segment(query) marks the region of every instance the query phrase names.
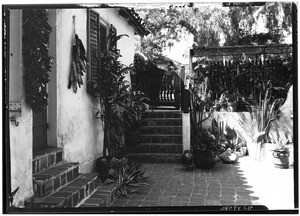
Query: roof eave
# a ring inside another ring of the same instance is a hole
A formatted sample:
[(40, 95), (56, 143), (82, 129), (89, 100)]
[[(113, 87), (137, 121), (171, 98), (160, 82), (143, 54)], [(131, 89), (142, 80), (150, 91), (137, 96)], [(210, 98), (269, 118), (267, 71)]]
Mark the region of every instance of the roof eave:
[(142, 36), (147, 36), (150, 32), (139, 23), (129, 10), (130, 9), (125, 8), (121, 8), (119, 12), (119, 15), (123, 17), (128, 20), (129, 25), (133, 26), (136, 30), (139, 35)]

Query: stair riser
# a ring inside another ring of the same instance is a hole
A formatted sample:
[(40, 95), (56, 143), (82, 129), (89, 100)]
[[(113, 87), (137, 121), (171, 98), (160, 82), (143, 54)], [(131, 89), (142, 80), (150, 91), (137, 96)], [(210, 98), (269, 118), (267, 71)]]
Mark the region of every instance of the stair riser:
[(43, 155), (34, 157), (32, 164), (33, 170), (33, 174), (37, 173), (48, 168), (53, 166), (62, 162), (63, 156), (63, 155), (62, 151), (56, 151), (58, 152), (54, 152), (47, 154)]
[(144, 118), (181, 118), (182, 114), (179, 112), (145, 112), (143, 115)]
[(175, 127), (160, 127), (156, 126), (158, 127), (142, 127), (141, 130), (141, 134), (182, 134), (182, 128), (181, 126)]
[(150, 145), (139, 145), (138, 152), (139, 153), (160, 153), (177, 154), (181, 154), (183, 153), (183, 149), (182, 145), (154, 145), (148, 144)]
[(58, 176), (52, 177), (50, 179), (42, 180), (34, 180), (34, 196), (37, 197), (44, 197), (58, 190), (62, 187), (68, 183), (69, 183), (78, 177), (79, 173), (78, 172), (78, 166), (72, 168), (67, 171), (62, 173)]
[(91, 196), (87, 198), (84, 202), (79, 205), (79, 207), (109, 207), (114, 200), (115, 200), (117, 189), (117, 184), (115, 183), (113, 184), (106, 184), (99, 186)]
[(141, 123), (142, 126), (182, 126), (182, 119), (143, 119)]
[(88, 196), (92, 194), (96, 187), (96, 180), (94, 180), (90, 182), (90, 183), (83, 187), (77, 192), (68, 197), (67, 201), (66, 202), (66, 207), (73, 207), (77, 206), (80, 202)]
[(93, 193), (97, 186), (97, 177), (95, 177), (82, 186), (78, 186), (74, 185), (65, 187), (61, 190), (60, 191), (53, 194), (40, 203), (35, 203), (35, 207), (40, 208), (55, 208), (59, 207), (70, 208), (74, 207), (77, 205), (84, 199)]
[(167, 143), (182, 144), (182, 136), (143, 136), (142, 134), (141, 139), (141, 143)]
[(141, 163), (171, 163), (180, 164), (181, 162), (181, 156), (171, 155), (167, 156), (157, 155), (146, 155), (132, 154), (128, 156), (128, 157), (134, 160), (136, 160), (140, 162)]

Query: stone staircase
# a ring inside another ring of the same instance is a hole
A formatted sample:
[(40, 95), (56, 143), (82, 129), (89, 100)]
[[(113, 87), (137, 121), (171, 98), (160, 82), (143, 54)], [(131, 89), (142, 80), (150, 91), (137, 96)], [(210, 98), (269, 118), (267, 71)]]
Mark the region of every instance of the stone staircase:
[[(34, 154), (33, 159), (33, 181), (34, 193), (33, 208), (69, 208), (81, 206), (85, 207), (90, 206), (108, 206), (112, 199), (111, 193), (113, 189), (111, 185), (108, 186), (98, 185), (97, 173), (79, 173), (79, 163), (68, 163), (63, 161), (63, 153), (62, 149), (56, 148), (48, 148)], [(95, 201), (92, 196), (97, 197)]]
[(128, 156), (133, 159), (135, 159), (142, 163), (180, 163), (183, 151), (182, 138), (182, 114), (180, 111), (170, 110), (150, 110), (145, 112), (142, 120), (141, 127), (141, 143), (130, 152)]

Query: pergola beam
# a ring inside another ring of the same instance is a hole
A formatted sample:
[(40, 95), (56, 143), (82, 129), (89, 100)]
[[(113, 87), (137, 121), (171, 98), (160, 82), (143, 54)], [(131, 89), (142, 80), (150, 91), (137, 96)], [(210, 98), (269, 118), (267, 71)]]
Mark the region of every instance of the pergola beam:
[(291, 44), (282, 44), (278, 45), (271, 45), (249, 46), (239, 46), (229, 47), (231, 46), (223, 47), (203, 47), (195, 49), (191, 49), (190, 52), (190, 56), (193, 57), (215, 56), (226, 56), (241, 55), (245, 54), (246, 55), (250, 55), (271, 54), (275, 54), (292, 53), (293, 49)]

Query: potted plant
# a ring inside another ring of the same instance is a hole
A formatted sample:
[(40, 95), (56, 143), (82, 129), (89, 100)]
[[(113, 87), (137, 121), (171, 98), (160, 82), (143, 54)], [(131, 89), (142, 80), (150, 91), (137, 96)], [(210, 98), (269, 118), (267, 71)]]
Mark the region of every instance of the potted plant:
[(227, 92), (223, 93), (222, 93), (219, 99), (220, 100), (216, 100), (215, 102), (215, 105), (216, 111), (227, 111), (228, 109), (227, 93)]
[(275, 144), (275, 148), (272, 153), (272, 154), (274, 158), (274, 166), (278, 168), (288, 169), (290, 164), (290, 148), (291, 144), (289, 139), (287, 135), (284, 133), (277, 130), (269, 134), (269, 136), (271, 140), (272, 143)]
[(139, 91), (135, 91), (131, 90), (131, 99), (130, 103), (131, 103), (128, 110), (129, 111), (127, 116), (128, 118), (128, 127), (126, 131), (125, 140), (126, 146), (129, 148), (133, 146), (133, 147), (139, 144), (141, 138), (140, 137), (140, 126), (143, 110), (144, 112), (147, 106), (148, 105), (144, 102), (148, 99), (147, 98), (143, 92)]
[(228, 106), (228, 107), (227, 111), (234, 112), (237, 110), (237, 105), (239, 97), (239, 93), (232, 93), (230, 94), (229, 92), (227, 100)]
[(211, 113), (210, 111), (207, 117), (204, 117), (204, 112), (205, 108), (208, 103), (210, 95), (207, 83), (208, 79), (199, 80), (191, 80), (192, 84), (190, 87), (190, 105), (191, 119), (190, 117), (191, 125), (191, 154), (193, 155), (194, 163), (197, 168), (206, 169), (210, 169), (215, 165), (216, 161), (216, 157), (218, 154), (218, 143), (215, 137), (207, 130), (202, 128), (202, 123), (210, 117)]
[(216, 163), (216, 158), (218, 155), (218, 143), (216, 139), (208, 130), (204, 129), (202, 129), (195, 138), (192, 139), (191, 147), (192, 151), (192, 155), (194, 156), (194, 163), (197, 168), (204, 169), (210, 169), (214, 167)]
[(225, 127), (224, 134), (224, 136), (222, 136), (222, 142), (224, 146), (222, 147), (226, 150), (221, 154), (220, 153), (220, 158), (222, 159), (224, 163), (236, 163), (241, 155), (242, 155), (242, 148), (240, 140), (234, 128), (230, 128), (227, 124)]
[(287, 147), (284, 145), (281, 146), (277, 148), (273, 151), (273, 156), (275, 160), (274, 162), (274, 166), (277, 167), (285, 169), (288, 169), (290, 164), (289, 161), (290, 153), (288, 147)]
[(98, 83), (94, 85), (94, 89), (97, 93), (100, 101), (99, 105), (100, 107), (96, 113), (96, 117), (102, 119), (104, 133), (103, 156), (96, 160), (96, 165), (101, 181), (103, 181), (108, 178), (110, 170), (120, 170), (127, 164), (128, 160), (125, 156), (124, 144), (125, 140), (125, 132), (131, 119), (130, 117), (132, 113), (132, 94), (129, 82), (125, 80), (125, 75), (133, 68), (130, 66), (128, 67), (124, 65), (119, 61), (120, 53), (116, 46), (117, 41), (123, 37), (129, 35), (123, 35), (115, 36), (113, 31), (110, 31), (108, 38), (108, 50), (102, 56), (101, 63), (103, 67), (99, 77)]

